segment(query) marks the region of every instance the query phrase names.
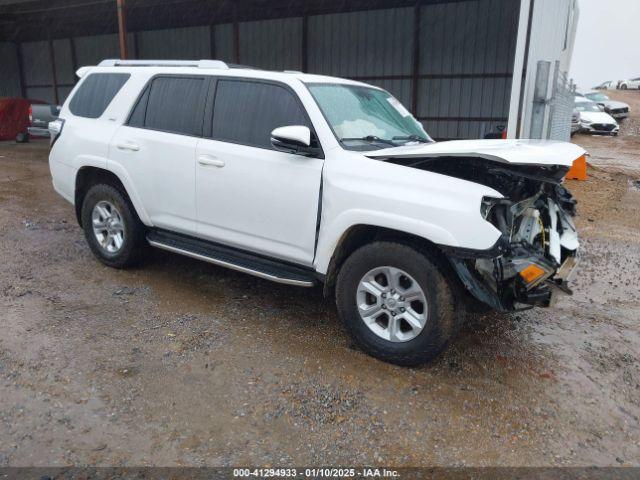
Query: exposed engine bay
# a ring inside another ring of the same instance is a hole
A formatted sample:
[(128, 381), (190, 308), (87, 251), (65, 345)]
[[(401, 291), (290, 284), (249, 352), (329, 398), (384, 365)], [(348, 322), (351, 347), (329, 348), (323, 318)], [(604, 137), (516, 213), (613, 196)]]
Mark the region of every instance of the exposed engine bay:
[(456, 249), (446, 249), (451, 263), (463, 283), (475, 298), (499, 311), (510, 311), (538, 306), (549, 306), (557, 293), (571, 294), (567, 281), (576, 264), (579, 241), (573, 219), (576, 212), (576, 203), (569, 191), (563, 187), (562, 182), (568, 170), (565, 166), (512, 165), (480, 158), (437, 157), (433, 158), (395, 158), (386, 161), (487, 185), (502, 194), (504, 198), (485, 197), (480, 208), (482, 216), (503, 234), (494, 248), (484, 252), (461, 252)]

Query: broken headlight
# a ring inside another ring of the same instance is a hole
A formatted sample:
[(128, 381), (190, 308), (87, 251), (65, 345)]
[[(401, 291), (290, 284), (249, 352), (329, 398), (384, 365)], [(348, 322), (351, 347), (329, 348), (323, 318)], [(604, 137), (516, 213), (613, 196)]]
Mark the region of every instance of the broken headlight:
[(480, 212), (483, 218), (487, 220), (490, 214), (493, 207), (506, 200), (503, 198), (499, 198), (484, 196), (482, 200), (480, 208)]
[(480, 209), (480, 212), (483, 218), (494, 226), (504, 234), (509, 235), (510, 229), (509, 227), (511, 215), (508, 208), (513, 204), (510, 200), (503, 198), (487, 197), (483, 197)]

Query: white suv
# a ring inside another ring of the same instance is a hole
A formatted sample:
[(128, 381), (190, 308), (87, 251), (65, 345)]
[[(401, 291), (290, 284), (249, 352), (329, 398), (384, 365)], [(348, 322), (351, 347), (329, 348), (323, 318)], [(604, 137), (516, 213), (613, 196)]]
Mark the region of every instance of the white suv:
[(505, 312), (550, 304), (556, 292), (569, 292), (566, 282), (575, 262), (579, 242), (572, 219), (576, 203), (561, 183), (572, 162), (586, 153), (570, 143), (491, 140), (434, 143), (417, 120), (387, 91), (363, 83), (296, 72), (273, 72), (231, 67), (219, 61), (171, 62), (106, 60), (98, 66), (79, 69), (81, 79), (61, 109), (60, 119), (50, 124), (53, 145), (49, 159), (54, 188), (74, 206), (91, 251), (105, 264), (120, 269), (139, 261), (147, 244), (278, 282), (305, 287), (324, 284), (324, 293), (335, 296), (340, 317), (359, 345), (374, 357), (409, 366), (432, 359), (444, 348), (467, 310), (492, 309)]

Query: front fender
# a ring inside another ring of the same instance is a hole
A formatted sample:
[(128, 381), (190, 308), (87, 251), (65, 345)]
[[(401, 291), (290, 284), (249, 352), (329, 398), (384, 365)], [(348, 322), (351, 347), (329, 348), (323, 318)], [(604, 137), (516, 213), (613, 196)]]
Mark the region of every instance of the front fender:
[(364, 225), (394, 230), (418, 236), (437, 244), (457, 246), (457, 242), (450, 232), (436, 225), (427, 222), (391, 214), (367, 210), (354, 209), (342, 213), (329, 225), (321, 231), (318, 242), (315, 265), (316, 271), (322, 274), (326, 274), (332, 257), (335, 250), (344, 236), (352, 227)]
[(420, 237), (439, 245), (481, 250), (491, 248), (501, 235), (498, 229), (482, 218), (480, 209), (483, 196), (501, 197), (500, 193), (488, 187), (464, 180), (352, 155), (344, 154), (337, 158), (331, 158), (325, 167), (322, 197), (322, 213), (314, 266), (319, 273), (326, 274), (334, 252), (346, 232), (357, 225), (380, 227)]
[[(344, 212), (322, 230), (319, 236), (314, 266), (317, 272), (323, 275), (327, 273), (333, 254), (346, 234), (354, 227), (361, 226), (366, 226), (383, 228), (417, 236), (438, 245), (465, 248), (466, 243), (459, 240), (453, 233), (438, 225), (417, 219), (368, 210), (351, 210)], [(478, 244), (478, 250), (488, 249), (494, 245), (500, 237), (500, 232), (486, 221), (486, 228), (481, 232), (477, 232), (477, 240), (484, 242)]]

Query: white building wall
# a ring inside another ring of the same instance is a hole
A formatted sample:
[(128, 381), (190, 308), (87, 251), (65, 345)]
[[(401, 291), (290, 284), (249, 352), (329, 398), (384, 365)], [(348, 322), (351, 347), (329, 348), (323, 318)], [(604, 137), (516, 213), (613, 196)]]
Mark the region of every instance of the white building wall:
[[(510, 128), (510, 136), (514, 136), (515, 131), (520, 138), (529, 138), (532, 125), (537, 66), (539, 61), (547, 61), (551, 63), (551, 69), (548, 82), (548, 98), (552, 95), (556, 65), (558, 61), (558, 73), (568, 76), (574, 46), (579, 10), (576, 0), (523, 0), (522, 5), (523, 12), (529, 9), (530, 1), (534, 2), (533, 13), (529, 43), (529, 51), (526, 63), (526, 76), (522, 89), (522, 104), (520, 113), (519, 130), (517, 126), (517, 116), (513, 110), (514, 102), (511, 103)], [(551, 108), (546, 108), (542, 130), (544, 138), (549, 130)], [(519, 100), (520, 94), (514, 89), (512, 100)], [(524, 49), (518, 52), (524, 56)], [(569, 116), (567, 124), (571, 121)]]

